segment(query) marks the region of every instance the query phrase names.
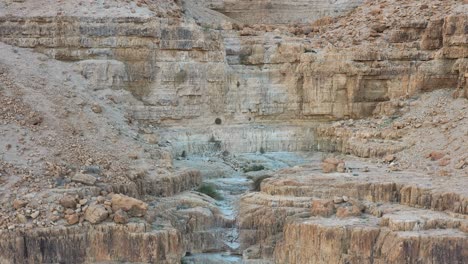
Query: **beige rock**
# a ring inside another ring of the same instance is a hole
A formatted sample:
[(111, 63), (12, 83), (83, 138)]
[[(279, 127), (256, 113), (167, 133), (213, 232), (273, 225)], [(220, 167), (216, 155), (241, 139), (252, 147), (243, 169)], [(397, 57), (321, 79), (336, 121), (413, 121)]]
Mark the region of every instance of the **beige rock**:
[(91, 108), (94, 113), (102, 113), (102, 109), (101, 106), (97, 105), (99, 104), (94, 104)]
[(345, 170), (345, 166), (344, 162), (339, 160), (335, 158), (326, 158), (322, 163), (322, 169), (324, 173), (328, 173), (335, 172), (338, 170), (338, 166), (340, 170), (339, 172), (344, 172)]
[(13, 202), (13, 206), (15, 209), (19, 209), (25, 207), (28, 203), (27, 201), (18, 199), (15, 199)]
[(336, 170), (338, 171), (336, 172), (344, 173), (346, 170), (346, 166), (344, 162), (340, 162), (337, 166)]
[(438, 162), (438, 165), (441, 166), (445, 166), (449, 165), (451, 160), (448, 158), (442, 158), (444, 159), (440, 159)]
[(140, 200), (127, 196), (119, 194), (116, 194), (112, 196), (112, 210), (115, 212), (119, 211), (117, 210), (122, 210), (126, 212), (131, 216), (143, 216), (145, 215), (148, 208), (148, 205), (144, 202)]
[(30, 216), (32, 217), (30, 218), (36, 219), (40, 214), (40, 212), (38, 211), (33, 212)]
[(93, 224), (96, 224), (102, 222), (107, 219), (108, 215), (109, 215), (107, 211), (103, 205), (102, 205), (96, 204), (98, 205), (90, 205), (86, 211), (84, 215), (84, 219)]
[(126, 212), (120, 209), (116, 211), (114, 215), (114, 222), (120, 224), (124, 224), (128, 223), (128, 216)]
[(81, 183), (87, 185), (94, 185), (96, 182), (96, 177), (93, 176), (88, 174), (78, 173), (73, 176), (72, 181), (75, 182)]
[(313, 200), (311, 210), (312, 215), (327, 217), (328, 217), (334, 214), (335, 213), (335, 209), (333, 201), (329, 200)]
[(77, 204), (75, 197), (74, 197), (70, 195), (66, 195), (62, 197), (59, 202), (61, 206), (63, 206), (65, 208), (72, 208), (72, 209), (76, 208), (76, 204)]
[(460, 169), (464, 168), (465, 164), (466, 166), (466, 162), (465, 160), (461, 160), (455, 165), (455, 169)]
[(341, 197), (336, 196), (333, 198), (333, 202), (336, 204), (339, 204), (344, 202), (344, 201), (343, 197)]
[(159, 142), (159, 138), (156, 135), (152, 134), (146, 134), (144, 135), (143, 136), (144, 140), (149, 144), (157, 144)]
[(16, 219), (17, 217), (18, 222), (23, 224), (27, 223), (27, 219), (25, 215), (21, 214), (17, 214)]
[(66, 219), (68, 224), (70, 225), (74, 225), (78, 223), (79, 221), (79, 215), (74, 213), (73, 214), (67, 215), (65, 216), (65, 220)]
[(384, 161), (388, 163), (393, 162), (396, 158), (396, 156), (392, 154), (388, 154), (390, 155), (386, 155), (384, 158)]
[(434, 161), (442, 159), (445, 155), (445, 153), (438, 151), (434, 151), (430, 153), (429, 153), (427, 157)]

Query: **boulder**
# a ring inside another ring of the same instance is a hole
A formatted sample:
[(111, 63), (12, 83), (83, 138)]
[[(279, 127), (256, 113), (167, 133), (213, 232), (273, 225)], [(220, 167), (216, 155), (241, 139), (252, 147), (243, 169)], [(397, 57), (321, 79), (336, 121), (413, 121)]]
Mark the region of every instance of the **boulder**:
[(28, 203), (29, 202), (20, 199), (16, 199), (13, 201), (13, 205), (14, 209), (18, 210), (19, 209), (25, 207)]
[(65, 208), (72, 208), (72, 209), (76, 208), (76, 204), (77, 204), (75, 197), (74, 197), (70, 195), (66, 195), (62, 197), (59, 202), (61, 206), (63, 206)]
[(312, 206), (311, 211), (312, 215), (317, 216), (328, 217), (334, 214), (335, 212), (334, 202), (331, 200), (315, 200), (312, 202)]
[(114, 222), (120, 224), (124, 224), (128, 223), (128, 215), (125, 211), (121, 210), (119, 210), (115, 212), (114, 217)]
[(434, 161), (442, 159), (445, 155), (445, 153), (438, 151), (434, 151), (430, 153), (429, 153), (427, 157), (431, 159), (433, 161)]
[(344, 172), (345, 170), (345, 165), (344, 161), (336, 159), (337, 158), (326, 158), (322, 163), (322, 169), (324, 173), (329, 173), (338, 171), (340, 172)]
[(107, 219), (108, 215), (109, 215), (108, 212), (104, 206), (99, 204), (94, 204), (96, 205), (90, 205), (87, 209), (84, 216), (85, 220), (86, 220), (93, 224), (97, 224)]
[(69, 214), (71, 215), (66, 215), (65, 218), (66, 219), (68, 224), (71, 225), (77, 224), (79, 222), (79, 218), (78, 214)]
[(112, 208), (113, 212), (117, 212), (118, 210), (122, 210), (126, 212), (131, 216), (136, 216), (138, 217), (143, 216), (147, 213), (148, 205), (144, 202), (140, 200), (127, 196), (120, 194), (114, 194), (111, 201), (112, 203)]
[(94, 176), (86, 174), (80, 173), (78, 173), (73, 176), (72, 181), (75, 182), (81, 183), (87, 185), (94, 185), (96, 181), (96, 179)]

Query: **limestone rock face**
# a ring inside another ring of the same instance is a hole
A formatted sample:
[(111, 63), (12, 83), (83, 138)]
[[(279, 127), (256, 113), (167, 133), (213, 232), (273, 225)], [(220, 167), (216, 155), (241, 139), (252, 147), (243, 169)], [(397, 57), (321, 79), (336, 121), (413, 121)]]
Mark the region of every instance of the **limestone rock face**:
[(64, 195), (60, 200), (59, 202), (61, 206), (63, 206), (65, 208), (72, 208), (72, 209), (76, 208), (76, 204), (77, 204), (76, 198), (71, 195)]
[(73, 176), (72, 181), (80, 183), (87, 185), (94, 185), (96, 182), (96, 177), (95, 177), (91, 175), (80, 173), (78, 173)]
[[(468, 257), (467, 252), (461, 250), (468, 242), (466, 234), (466, 213), (467, 197), (463, 190), (449, 191), (457, 188), (436, 184), (437, 180), (414, 176), (414, 183), (409, 183), (406, 177), (400, 178), (382, 174), (381, 170), (372, 167), (367, 177), (356, 174), (318, 174), (308, 167), (279, 171), (277, 175), (263, 181), (260, 192), (244, 195), (240, 204), (240, 238), (244, 251), (244, 256), (253, 261), (260, 259), (268, 259), (276, 263), (340, 263), (344, 260), (350, 263), (400, 263), (410, 258), (410, 263), (416, 263), (416, 258), (425, 262), (436, 259), (438, 263), (464, 262)], [(432, 190), (421, 187), (432, 182)], [(442, 248), (450, 254), (441, 253), (438, 248)], [(321, 164), (317, 160), (316, 169)], [(389, 178), (397, 182), (388, 182)]]
[(339, 1), (315, 0), (284, 1), (278, 0), (259, 1), (239, 0), (230, 1), (224, 0), (203, 0), (201, 1), (196, 1), (211, 9), (218, 11), (236, 20), (251, 24), (274, 24), (303, 23), (313, 21), (325, 16), (336, 16), (348, 12), (361, 4), (363, 0), (343, 0)]
[[(0, 54), (0, 62), (1, 142), (18, 142), (1, 146), (0, 177), (0, 205), (0, 263), (91, 263), (126, 262), (171, 264), (180, 262), (185, 252), (198, 253), (227, 251), (241, 253), (247, 263), (467, 263), (468, 201), (465, 189), (467, 158), (462, 144), (454, 145), (466, 137), (466, 109), (460, 101), (468, 97), (468, 50), (466, 5), (457, 0), (435, 1), (293, 0), (193, 0), (83, 1), (0, 1)], [(227, 165), (229, 153), (245, 152), (308, 151), (313, 150), (335, 151), (385, 162), (363, 165), (357, 161), (325, 160), (320, 173), (320, 162), (283, 170), (257, 184), (257, 192), (245, 194), (239, 203), (239, 216), (226, 215), (220, 203), (193, 190), (203, 182), (201, 172), (191, 169), (182, 169), (172, 159), (190, 159), (190, 154), (222, 155)], [(426, 134), (443, 134), (452, 150), (423, 159), (410, 174), (396, 166), (405, 160), (400, 154), (416, 144), (405, 138), (411, 128), (422, 128)], [(392, 120), (414, 106), (414, 98), (439, 89), (451, 90), (459, 115), (449, 120), (437, 120), (449, 105), (435, 104), (420, 114), (432, 120)], [(378, 122), (355, 120), (381, 115), (389, 117)], [(143, 217), (148, 223), (129, 223), (128, 217)], [(3, 156), (19, 165), (3, 164)], [(27, 101), (32, 107), (22, 107), (20, 99)], [(97, 177), (76, 171), (96, 172)], [(451, 135), (444, 134), (448, 130), (459, 131)], [(443, 126), (438, 132), (429, 128)], [(441, 177), (433, 177), (435, 168)]]
[(462, 263), (468, 257), (462, 248), (466, 247), (468, 242), (465, 233), (436, 230), (421, 234), (411, 233), (394, 233), (374, 227), (350, 226), (349, 221), (337, 220), (330, 224), (325, 218), (316, 220), (292, 223), (285, 227), (285, 242), (279, 246), (280, 250), (276, 251), (276, 263), (339, 263), (343, 262), (354, 263), (401, 263), (407, 261), (412, 264), (417, 261), (443, 263)]
[[(177, 230), (171, 229), (157, 231), (144, 224), (131, 224), (125, 225), (105, 224), (80, 227), (76, 226), (70, 227), (60, 227), (32, 230), (27, 232), (17, 231), (0, 231), (0, 263), (49, 263), (70, 262), (75, 263), (123, 261), (128, 262), (142, 262), (149, 263), (154, 262), (166, 264), (179, 264), (182, 255), (180, 234)], [(66, 254), (57, 254), (57, 252), (66, 252)], [(35, 252), (33, 255), (28, 252)], [(15, 250), (8, 249), (15, 248)]]

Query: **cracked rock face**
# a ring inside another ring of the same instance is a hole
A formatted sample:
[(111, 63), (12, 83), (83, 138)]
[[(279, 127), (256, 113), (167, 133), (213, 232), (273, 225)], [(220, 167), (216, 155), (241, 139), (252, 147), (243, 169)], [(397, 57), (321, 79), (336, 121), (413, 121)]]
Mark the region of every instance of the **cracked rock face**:
[(0, 263), (99, 263), (103, 262), (156, 263), (209, 263), (382, 263), (468, 263), (468, 180), (468, 113), (468, 5), (464, 1), (333, 0), (169, 0), (62, 1), (4, 0), (0, 2)]

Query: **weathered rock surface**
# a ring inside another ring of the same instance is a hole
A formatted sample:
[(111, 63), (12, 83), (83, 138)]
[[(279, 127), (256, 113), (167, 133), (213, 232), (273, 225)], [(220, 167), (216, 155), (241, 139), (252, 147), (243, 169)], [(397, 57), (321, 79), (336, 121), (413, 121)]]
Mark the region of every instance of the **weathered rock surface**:
[[(456, 187), (458, 182), (465, 181), (463, 177), (452, 178), (450, 187), (436, 178), (412, 174), (413, 182), (409, 182), (405, 173), (385, 173), (375, 167), (371, 167), (368, 173), (323, 174), (315, 172), (320, 164), (318, 160), (315, 165), (280, 171), (273, 177), (264, 180), (261, 185), (261, 192), (245, 195), (241, 200), (239, 221), (241, 240), (246, 258), (254, 262), (259, 259), (268, 259), (276, 263), (340, 263), (344, 261), (351, 263), (399, 263), (406, 261), (411, 263), (434, 261), (438, 263), (462, 263), (468, 259), (468, 253), (461, 249), (468, 243), (467, 228), (468, 201), (465, 190)], [(363, 166), (351, 161), (352, 168)]]
[[(0, 1), (0, 142), (10, 142), (1, 146), (0, 179), (0, 263), (118, 262), (179, 263), (184, 252), (200, 253), (238, 250), (236, 224), (240, 229), (240, 247), (247, 262), (308, 263), (467, 263), (467, 214), (466, 175), (468, 160), (466, 153), (466, 108), (463, 99), (468, 97), (468, 75), (467, 4), (455, 0), (383, 1), (341, 0), (252, 1), (240, 0), (167, 1), (161, 0), (129, 1), (26, 1)], [(226, 216), (219, 202), (192, 191), (203, 182), (199, 171), (174, 168), (173, 158), (185, 159), (193, 153), (228, 156), (230, 152), (310, 151), (316, 149), (350, 154), (377, 162), (364, 164), (353, 160), (325, 162), (327, 175), (320, 173), (320, 163), (282, 170), (258, 184), (260, 192), (246, 194), (241, 200), (238, 219)], [(450, 93), (453, 100), (434, 100), (424, 97), (423, 92), (437, 95)], [(128, 223), (128, 216), (144, 216), (148, 224)], [(431, 102), (431, 107), (419, 108), (418, 95)], [(420, 116), (403, 115), (416, 107)], [(354, 120), (373, 116), (377, 119)], [(430, 143), (417, 144), (422, 138)]]
[(116, 194), (112, 196), (112, 210), (115, 212), (122, 210), (126, 212), (131, 216), (138, 216), (140, 217), (145, 215), (147, 211), (148, 207), (148, 205), (144, 202), (140, 200), (130, 197), (124, 195)]
[(109, 213), (103, 205), (92, 205), (87, 208), (87, 209), (84, 215), (85, 220), (86, 220), (93, 224), (97, 224), (102, 222), (108, 218)]
[(282, 24), (305, 23), (313, 21), (326, 16), (335, 16), (347, 13), (361, 4), (364, 0), (348, 0), (333, 2), (322, 0), (309, 0), (289, 1), (287, 2), (279, 0), (259, 1), (237, 0), (233, 1), (219, 0), (204, 0), (195, 2), (222, 13), (240, 22), (248, 24)]
[(96, 177), (95, 177), (91, 175), (80, 173), (78, 173), (73, 176), (72, 181), (80, 183), (87, 185), (94, 185), (96, 182)]
[(117, 225), (113, 224), (104, 224), (95, 226), (56, 227), (24, 231), (0, 231), (0, 263), (57, 263), (61, 262), (72, 263), (103, 262), (112, 262), (117, 261), (174, 264), (179, 263), (182, 255), (180, 233), (175, 229), (159, 230), (152, 230), (148, 225), (142, 224)]

